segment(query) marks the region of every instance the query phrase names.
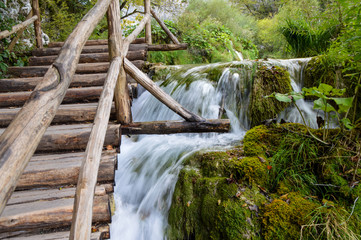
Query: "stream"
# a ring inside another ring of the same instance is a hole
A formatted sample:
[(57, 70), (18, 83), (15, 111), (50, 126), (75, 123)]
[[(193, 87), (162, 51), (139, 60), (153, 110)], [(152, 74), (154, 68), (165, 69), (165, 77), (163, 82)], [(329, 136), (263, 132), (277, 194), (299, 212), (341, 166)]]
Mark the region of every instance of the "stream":
[[(183, 159), (197, 151), (207, 149), (223, 149), (240, 143), (250, 125), (247, 113), (251, 87), (251, 71), (254, 61), (245, 60), (241, 62), (224, 64), (219, 63), (190, 67), (176, 67), (178, 72), (185, 71), (175, 79), (191, 77), (195, 79), (188, 85), (179, 85), (174, 81), (162, 88), (187, 109), (208, 119), (217, 119), (220, 107), (223, 100), (226, 114), (231, 122), (231, 132), (222, 134), (214, 133), (157, 135), (122, 136), (121, 153), (118, 158), (118, 169), (116, 173), (116, 183), (114, 196), (117, 210), (112, 220), (111, 229), (111, 239), (133, 240), (149, 239), (153, 240), (166, 238), (164, 234), (167, 224), (168, 211), (170, 207), (173, 193)], [(132, 109), (134, 122), (147, 121), (174, 120), (182, 120), (179, 116), (175, 114), (146, 91), (140, 89), (138, 98), (134, 100)], [(295, 91), (299, 91), (302, 85), (303, 79), (302, 71), (309, 59), (271, 60), (263, 61), (268, 66), (276, 65), (285, 67), (290, 73), (292, 85)], [(315, 111), (311, 109), (313, 104), (300, 99), (297, 103), (303, 112), (311, 127), (316, 127)], [(280, 114), (278, 121), (282, 118), (287, 121), (296, 122), (302, 122), (296, 109), (290, 107)], [(218, 79), (209, 79), (202, 72), (210, 68), (223, 68), (222, 76)], [(231, 67), (240, 64), (245, 68)], [(173, 78), (170, 74), (166, 78)]]

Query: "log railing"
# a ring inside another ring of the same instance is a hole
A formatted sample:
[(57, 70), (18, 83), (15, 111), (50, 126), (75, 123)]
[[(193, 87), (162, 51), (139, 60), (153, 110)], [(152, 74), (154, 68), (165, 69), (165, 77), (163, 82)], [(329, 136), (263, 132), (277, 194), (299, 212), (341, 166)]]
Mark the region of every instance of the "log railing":
[(6, 38), (7, 37), (15, 33), (17, 33), (17, 34), (12, 40), (8, 48), (9, 51), (11, 51), (22, 34), (25, 29), (34, 22), (34, 28), (36, 41), (36, 45), (39, 49), (43, 47), (41, 33), (40, 14), (39, 1), (37, 0), (32, 0), (32, 8), (27, 17), (25, 21), (12, 27), (12, 29), (11, 30), (7, 30), (0, 32), (0, 39)]
[[(186, 110), (158, 87), (131, 63), (125, 58), (130, 45), (149, 22), (151, 17), (148, 11), (137, 28), (126, 38), (122, 40), (120, 26), (119, 0), (99, 0), (90, 11), (86, 14), (66, 40), (56, 60), (49, 68), (42, 80), (38, 84), (23, 107), (0, 137), (0, 214), (1, 214), (27, 164), (34, 153), (41, 139), (54, 117), (60, 104), (63, 99), (75, 73), (83, 47), (96, 26), (106, 13), (108, 13), (109, 33), (109, 53), (111, 62), (100, 98), (96, 115), (80, 171), (74, 205), (73, 217), (70, 239), (90, 239), (93, 200), (100, 158), (110, 114), (113, 97), (118, 98), (118, 116), (122, 124), (131, 122), (130, 104), (125, 77), (125, 72), (129, 73), (142, 85), (154, 94), (159, 99), (169, 107), (188, 121), (195, 122), (203, 121), (204, 119)], [(33, 8), (38, 8), (38, 0), (33, 2)], [(33, 9), (34, 15), (38, 13)]]

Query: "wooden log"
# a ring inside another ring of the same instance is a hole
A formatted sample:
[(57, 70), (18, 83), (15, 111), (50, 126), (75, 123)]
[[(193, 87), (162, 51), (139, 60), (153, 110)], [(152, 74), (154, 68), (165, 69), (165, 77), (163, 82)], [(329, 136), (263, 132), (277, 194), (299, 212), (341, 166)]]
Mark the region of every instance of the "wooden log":
[[(19, 30), (16, 35), (11, 41), (11, 42), (8, 47), (8, 50), (11, 52), (22, 35), (25, 30), (25, 28), (24, 28), (20, 30)], [(25, 20), (26, 20), (30, 19), (33, 15), (33, 11), (31, 9), (30, 11)]]
[[(76, 189), (75, 187), (64, 187), (66, 188), (44, 189), (31, 190), (19, 191), (15, 191), (12, 195), (8, 202), (7, 206), (19, 204), (28, 203), (39, 201), (46, 201), (59, 199), (64, 198), (74, 198)], [(95, 195), (98, 196), (103, 196), (107, 194), (106, 189), (106, 185), (98, 185), (95, 189)]]
[[(93, 102), (98, 100), (102, 91), (103, 87), (87, 87), (85, 88), (74, 88), (68, 89), (64, 98), (62, 102), (66, 104), (78, 102), (78, 103), (83, 102)], [(10, 107), (21, 106), (31, 97), (33, 93), (29, 91), (25, 92), (18, 92), (4, 93), (0, 93), (0, 107)]]
[[(40, 77), (31, 77), (29, 78), (18, 78), (0, 79), (0, 85), (1, 87), (0, 92), (6, 92), (27, 91), (34, 90), (34, 89), (39, 82), (44, 78)], [(105, 73), (100, 73), (102, 74), (94, 74), (74, 75), (72, 81), (70, 85), (70, 87), (84, 87), (99, 86), (103, 86), (106, 75)]]
[[(86, 156), (84, 152), (80, 152), (76, 153), (72, 153), (52, 155), (41, 155), (32, 157), (28, 165), (25, 169), (18, 182), (16, 190), (30, 189), (33, 188), (48, 187), (52, 188), (61, 186), (72, 185), (76, 185), (78, 180), (79, 170), (82, 163), (82, 159)], [(115, 174), (115, 166), (117, 154), (115, 150), (110, 151), (106, 151), (102, 153), (97, 179), (95, 179), (98, 183), (113, 182)], [(74, 190), (73, 194), (75, 194)]]
[[(35, 56), (43, 56), (58, 55), (61, 49), (60, 47), (57, 47), (53, 48), (49, 48), (35, 49), (32, 51), (32, 55)], [(92, 45), (90, 46), (85, 46), (82, 51), (82, 54), (95, 53), (108, 53), (108, 45)], [(147, 51), (148, 47), (148, 44), (143, 43), (141, 44), (130, 44), (129, 49), (130, 52), (137, 51)]]
[[(9, 67), (7, 72), (17, 77), (42, 77), (46, 73), (50, 66), (28, 66), (26, 67)], [(109, 67), (109, 63), (105, 63), (96, 63), (78, 64), (76, 71), (77, 74), (88, 74), (105, 73), (108, 71)], [(142, 69), (145, 63), (144, 61), (140, 60), (132, 61), (132, 63), (140, 69)]]
[[(32, 239), (37, 240), (35, 239), (48, 240), (68, 240), (69, 238), (70, 232), (68, 231), (66, 232), (55, 232), (43, 234), (25, 234), (24, 236), (20, 235), (19, 234), (16, 238), (16, 240), (27, 240)], [(102, 237), (107, 233), (101, 232), (92, 232), (90, 238), (90, 240), (99, 240), (106, 239)]]
[[(74, 199), (72, 198), (64, 198), (60, 199), (46, 201), (42, 201), (6, 206), (0, 218), (0, 232), (7, 232), (34, 229), (41, 229), (61, 227), (66, 227), (70, 225), (72, 220), (73, 203)], [(109, 199), (108, 195), (103, 196), (96, 196), (94, 199), (94, 206), (92, 207), (93, 215), (93, 222), (110, 222)]]
[(148, 47), (148, 51), (171, 51), (182, 50), (186, 50), (188, 48), (188, 44), (184, 44), (186, 43), (182, 44), (167, 44), (153, 45), (149, 45)]
[(201, 117), (187, 110), (159, 87), (146, 75), (132, 64), (129, 60), (125, 59), (124, 64), (126, 72), (132, 77), (141, 85), (160, 101), (166, 105), (166, 106), (186, 120), (191, 122), (204, 121), (204, 118)]
[(33, 15), (38, 17), (37, 18), (35, 22), (34, 21), (34, 26), (36, 42), (37, 48), (41, 48), (43, 47), (42, 38), (41, 23), (41, 19), (39, 4), (39, 0), (32, 0), (32, 7)]
[(7, 30), (0, 32), (0, 39), (6, 38), (7, 37), (14, 33), (15, 33), (24, 29), (28, 26), (34, 22), (38, 19), (38, 16), (34, 16), (29, 19), (23, 22), (12, 27), (11, 31)]
[[(80, 57), (79, 63), (92, 63), (105, 62), (109, 62), (109, 54), (107, 53), (90, 53), (88, 54), (81, 54)], [(29, 60), (29, 65), (32, 66), (50, 65), (51, 64), (56, 60), (57, 56), (55, 55), (50, 55), (52, 56), (34, 57), (30, 57)], [(147, 53), (144, 49), (140, 51), (136, 51), (128, 52), (127, 57), (130, 61), (138, 60), (142, 60), (145, 61), (147, 57)]]
[[(98, 39), (99, 40), (88, 40), (85, 44), (85, 46), (104, 45), (108, 45), (108, 40), (106, 39), (102, 40)], [(49, 48), (58, 47), (62, 47), (64, 44), (64, 42), (50, 42), (48, 45)], [(141, 44), (145, 43), (145, 38), (137, 38), (136, 40), (135, 38), (133, 42), (132, 40), (132, 44)]]
[[(121, 57), (123, 63), (124, 56), (129, 54), (126, 51), (122, 52), (123, 39), (122, 38), (122, 31), (120, 27), (120, 12), (119, 3), (113, 3), (109, 8), (107, 18), (108, 16), (108, 29), (109, 59), (113, 59), (117, 57)], [(129, 96), (129, 92), (124, 69), (123, 64), (121, 64), (119, 73), (116, 85), (114, 91), (114, 97), (116, 110), (116, 114), (118, 122), (122, 124), (126, 124), (132, 122), (131, 104), (131, 100)]]
[(163, 134), (186, 133), (191, 133), (214, 132), (229, 132), (230, 128), (230, 123), (229, 119), (208, 119), (201, 122), (174, 121), (168, 121), (146, 122), (137, 122), (126, 125), (121, 125), (121, 133), (124, 135), (155, 134)]
[(150, 13), (152, 14), (154, 18), (165, 32), (170, 38), (173, 42), (175, 44), (180, 44), (180, 42), (178, 40), (171, 32), (163, 22), (161, 19), (159, 19), (155, 12), (151, 9), (150, 8)]
[(128, 51), (130, 44), (135, 41), (138, 35), (142, 32), (145, 27), (146, 23), (150, 20), (150, 14), (148, 13), (149, 14), (145, 14), (143, 18), (139, 23), (135, 30), (127, 37), (125, 38), (123, 42), (122, 51), (123, 55), (126, 55)]
[[(86, 103), (84, 104), (71, 104), (61, 105), (58, 110), (51, 124), (68, 123), (72, 123), (91, 122), (94, 120), (98, 103)], [(20, 108), (10, 108), (8, 109), (0, 109), (0, 127), (7, 127), (15, 117), (20, 110)], [(112, 106), (111, 115), (112, 120), (116, 119), (115, 116), (115, 108), (116, 107)]]
[[(80, 170), (77, 186), (76, 194), (74, 202), (74, 209), (69, 240), (70, 239), (89, 239), (91, 231), (92, 213), (94, 190), (96, 183), (96, 177), (98, 172), (102, 148), (103, 147), (107, 131), (107, 127), (111, 110), (112, 103), (114, 95), (114, 89), (117, 83), (119, 73), (123, 62), (122, 58), (117, 56), (118, 57), (113, 58), (106, 78), (103, 91), (99, 101), (99, 105), (87, 146), (86, 151)], [(113, 0), (109, 7), (108, 15), (109, 17), (109, 11), (115, 19), (119, 18), (120, 22), (120, 15), (119, 0)], [(121, 46), (119, 40), (121, 38), (115, 38), (114, 46), (119, 50)], [(116, 19), (113, 24), (118, 23)], [(113, 50), (111, 44), (109, 48)]]
[[(91, 130), (92, 126), (91, 124), (78, 124), (74, 125), (62, 125), (50, 126), (41, 139), (40, 143), (36, 150), (38, 152), (59, 152), (72, 151), (85, 150), (87, 145)], [(104, 147), (110, 145), (114, 148), (118, 148), (120, 144), (120, 130), (119, 132), (120, 125), (114, 124), (109, 124), (107, 129)], [(0, 129), (0, 134), (4, 133), (4, 129)]]
[[(146, 43), (148, 44), (152, 44), (152, 40), (151, 27), (151, 19), (150, 19), (146, 22), (145, 31), (145, 35)], [(144, 11), (145, 13), (150, 15), (151, 11), (151, 7), (150, 0), (144, 0)]]
[[(29, 91), (33, 91), (36, 86), (43, 78), (41, 77), (31, 77), (29, 78), (16, 78), (4, 79), (0, 79), (0, 85), (1, 87), (0, 92), (6, 92)], [(84, 87), (99, 86), (103, 86), (106, 77), (106, 73), (102, 73), (100, 74), (78, 74), (73, 77), (70, 87)], [(128, 75), (127, 76), (127, 83), (135, 83), (135, 80)]]

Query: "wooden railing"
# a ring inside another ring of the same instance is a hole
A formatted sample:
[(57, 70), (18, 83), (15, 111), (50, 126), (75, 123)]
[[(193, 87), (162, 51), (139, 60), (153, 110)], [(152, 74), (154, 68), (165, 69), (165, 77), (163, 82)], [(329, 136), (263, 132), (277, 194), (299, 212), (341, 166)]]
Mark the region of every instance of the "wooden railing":
[[(56, 60), (49, 68), (42, 80), (36, 87), (23, 107), (8, 127), (0, 137), (0, 215), (15, 188), (18, 180), (36, 149), (43, 135), (53, 119), (75, 73), (83, 47), (96, 26), (107, 11), (109, 33), (108, 38), (110, 65), (99, 102), (97, 111), (83, 161), (81, 166), (74, 203), (73, 218), (71, 229), (70, 239), (89, 239), (91, 231), (92, 211), (94, 192), (99, 166), (100, 158), (110, 114), (113, 96), (116, 102), (117, 118), (120, 124), (132, 123), (129, 95), (125, 76), (126, 72), (130, 75), (157, 98), (186, 120), (191, 122), (204, 121), (204, 119), (186, 110), (163, 91), (129, 61), (124, 58), (127, 54), (130, 45), (137, 37), (146, 25), (150, 25), (150, 0), (145, 0), (146, 12), (143, 19), (133, 33), (123, 40), (120, 25), (120, 15), (119, 0), (99, 0), (91, 10), (86, 14), (66, 40)], [(36, 24), (40, 17), (34, 16), (31, 21), (35, 20), (37, 43), (42, 42), (38, 37), (41, 32), (40, 25)], [(38, 7), (38, 0), (33, 0), (33, 14), (39, 16)], [(37, 47), (43, 47), (39, 43)]]
[(32, 8), (27, 17), (25, 21), (12, 27), (12, 29), (11, 30), (7, 30), (0, 32), (0, 39), (6, 38), (7, 37), (15, 33), (16, 33), (16, 35), (12, 40), (8, 47), (8, 51), (13, 51), (12, 50), (26, 28), (33, 23), (34, 23), (34, 28), (36, 41), (36, 45), (39, 49), (43, 47), (41, 33), (40, 16), (39, 1), (37, 0), (32, 0)]

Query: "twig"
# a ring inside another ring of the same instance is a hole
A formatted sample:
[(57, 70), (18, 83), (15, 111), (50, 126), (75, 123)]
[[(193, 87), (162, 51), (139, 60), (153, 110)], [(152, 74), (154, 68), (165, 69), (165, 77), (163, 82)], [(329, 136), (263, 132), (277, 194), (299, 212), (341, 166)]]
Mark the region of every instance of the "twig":
[(309, 129), (309, 127), (307, 125), (303, 115), (301, 111), (295, 102), (293, 102), (297, 109), (300, 114), (305, 126), (306, 126), (306, 128), (309, 134), (315, 139), (321, 143), (325, 144), (326, 145), (330, 145), (327, 142), (323, 141), (315, 136)]
[(353, 213), (357, 202), (359, 198), (360, 197), (357, 197), (354, 202), (351, 213), (347, 220), (345, 221), (349, 221), (349, 220), (351, 217)]
[(135, 9), (134, 11), (128, 14), (128, 13), (120, 18), (123, 19), (128, 17), (136, 13), (146, 14), (143, 12), (139, 11)]
[(317, 186), (332, 187), (339, 188), (341, 187), (336, 185), (330, 184), (313, 184), (312, 185)]

